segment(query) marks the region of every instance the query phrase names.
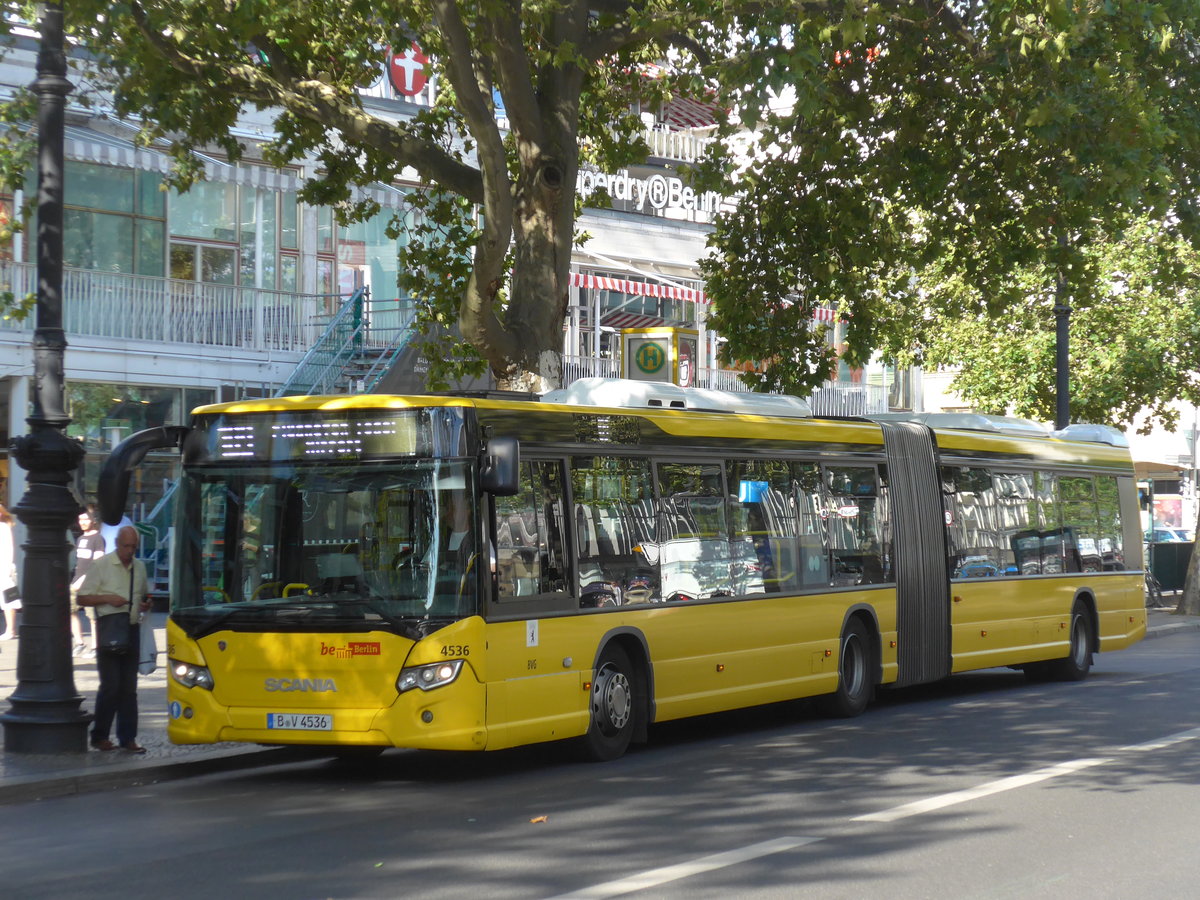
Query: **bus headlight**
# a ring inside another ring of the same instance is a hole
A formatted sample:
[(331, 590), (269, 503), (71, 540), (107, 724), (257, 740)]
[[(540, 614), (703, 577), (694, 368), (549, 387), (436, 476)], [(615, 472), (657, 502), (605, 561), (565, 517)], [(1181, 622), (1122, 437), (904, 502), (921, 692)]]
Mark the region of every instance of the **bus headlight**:
[(396, 684), (399, 693), (403, 693), (416, 688), (426, 691), (438, 688), (451, 683), (457, 678), (464, 662), (460, 659), (451, 661), (413, 667), (402, 669)]
[(211, 691), (214, 685), (212, 675), (206, 667), (184, 662), (177, 660), (170, 660), (169, 665), (172, 677), (177, 683), (189, 688), (196, 687)]

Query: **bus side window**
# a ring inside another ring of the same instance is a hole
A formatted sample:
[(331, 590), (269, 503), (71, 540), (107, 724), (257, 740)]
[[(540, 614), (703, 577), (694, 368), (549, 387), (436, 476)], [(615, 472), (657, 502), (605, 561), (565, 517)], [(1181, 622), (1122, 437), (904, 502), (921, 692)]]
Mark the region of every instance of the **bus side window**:
[(741, 596), (794, 590), (799, 586), (801, 577), (797, 538), (795, 501), (792, 494), (790, 463), (776, 461), (752, 460), (727, 463), (730, 480), (734, 593)]
[(798, 569), (800, 586), (809, 587), (828, 586), (831, 582), (827, 521), (828, 508), (821, 485), (819, 465), (812, 463), (793, 463), (791, 467), (792, 489), (798, 513), (799, 549)]
[(1033, 474), (1028, 472), (1007, 472), (994, 474), (997, 536), (999, 545), (999, 571), (1002, 576), (1032, 575), (1041, 573), (1041, 549), (1039, 540), (1030, 540), (1030, 534), (1036, 538), (1039, 525), (1034, 497)]
[(659, 562), (664, 600), (668, 602), (729, 596), (733, 593), (731, 554), (722, 465), (703, 463), (661, 463), (657, 465), (660, 522)]
[(997, 530), (997, 483), (990, 471), (985, 469), (954, 466), (942, 466), (942, 478), (947, 514), (949, 549), (951, 556), (951, 578), (995, 577), (1001, 574), (1000, 543)]
[(658, 557), (650, 466), (648, 460), (619, 457), (588, 456), (571, 458), (572, 493), (575, 502), (574, 519), (578, 572), (579, 603), (582, 608), (596, 608), (657, 601), (660, 595)]
[(831, 466), (825, 468), (825, 485), (828, 491), (827, 515), (829, 531), (832, 577), (833, 585), (877, 584), (886, 581), (885, 562), (879, 525), (879, 491), (876, 469), (872, 466)]
[(1098, 528), (1100, 537), (1098, 544), (1102, 571), (1118, 571), (1126, 569), (1123, 546), (1122, 521), (1117, 478), (1113, 476), (1096, 476), (1096, 490), (1099, 518)]
[(563, 494), (559, 462), (546, 460), (530, 460), (521, 463), (519, 493), (509, 497), (496, 497), (496, 573), (499, 599), (565, 592), (567, 563), (563, 545)]

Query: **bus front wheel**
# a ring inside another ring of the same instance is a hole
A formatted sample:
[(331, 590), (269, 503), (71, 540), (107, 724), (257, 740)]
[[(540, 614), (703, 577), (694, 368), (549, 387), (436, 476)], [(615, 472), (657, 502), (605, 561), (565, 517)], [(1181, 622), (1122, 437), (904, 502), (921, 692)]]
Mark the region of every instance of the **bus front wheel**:
[(585, 758), (595, 761), (610, 761), (623, 755), (631, 741), (635, 724), (635, 674), (627, 653), (617, 645), (607, 648), (597, 667), (590, 694), (590, 725), (582, 740), (582, 748)]
[(865, 710), (872, 696), (872, 661), (873, 657), (871, 635), (859, 619), (853, 618), (846, 626), (841, 637), (838, 672), (838, 686), (835, 692), (821, 698), (820, 703), (823, 714), (835, 718), (849, 718), (857, 716)]

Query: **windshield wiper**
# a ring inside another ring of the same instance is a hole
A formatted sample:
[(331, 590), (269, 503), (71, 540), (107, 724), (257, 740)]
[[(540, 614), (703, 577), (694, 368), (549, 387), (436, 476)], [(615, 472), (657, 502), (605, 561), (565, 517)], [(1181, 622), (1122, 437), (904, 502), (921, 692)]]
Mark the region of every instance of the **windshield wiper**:
[[(204, 637), (217, 631), (223, 623), (234, 617), (248, 613), (262, 613), (266, 611), (260, 604), (237, 603), (227, 605), (219, 612), (209, 617), (201, 619), (194, 629), (186, 629), (190, 637), (197, 639)], [(180, 611), (175, 614), (177, 619), (184, 618), (200, 617), (204, 614), (195, 610), (204, 610), (208, 607), (201, 607), (186, 611)]]
[(419, 637), (414, 621), (422, 618), (414, 615), (397, 615), (387, 610), (384, 606), (388, 601), (383, 597), (358, 595), (333, 596), (326, 599), (340, 606), (360, 607), (375, 615), (403, 634), (415, 639)]

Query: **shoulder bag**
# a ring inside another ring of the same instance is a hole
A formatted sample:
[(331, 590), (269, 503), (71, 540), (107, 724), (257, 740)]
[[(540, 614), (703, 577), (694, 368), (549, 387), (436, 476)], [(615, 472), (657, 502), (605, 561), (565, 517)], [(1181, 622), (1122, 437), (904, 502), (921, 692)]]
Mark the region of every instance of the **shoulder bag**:
[(124, 654), (130, 652), (132, 633), (130, 615), (133, 597), (133, 571), (131, 566), (129, 596), (129, 607), (114, 613), (96, 616), (97, 639), (96, 644), (97, 651), (113, 654)]

